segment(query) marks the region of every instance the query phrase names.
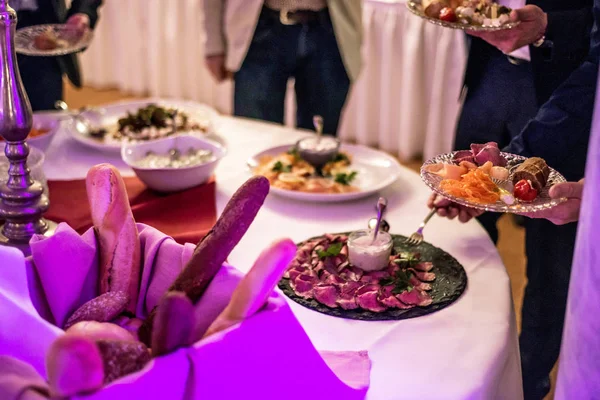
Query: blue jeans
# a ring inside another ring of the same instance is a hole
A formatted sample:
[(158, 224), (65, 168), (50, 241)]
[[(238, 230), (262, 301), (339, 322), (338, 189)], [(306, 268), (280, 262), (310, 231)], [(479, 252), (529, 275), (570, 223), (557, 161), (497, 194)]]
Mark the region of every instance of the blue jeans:
[[(527, 259), (527, 275), (528, 281), (523, 298), (521, 334), (519, 340), (525, 400), (542, 400), (550, 389), (549, 375), (559, 355), (565, 314), (571, 267), (577, 228), (577, 223), (557, 226), (546, 220), (527, 219), (525, 223), (526, 234), (525, 247)], [(537, 113), (537, 102), (530, 64), (512, 65), (502, 53), (497, 52), (496, 56), (491, 56), (477, 85), (469, 89), (458, 124), (455, 145), (455, 149), (468, 149), (471, 143), (483, 143), (495, 140), (502, 149), (523, 129), (529, 119)], [(496, 244), (498, 240), (497, 221), (502, 214), (496, 213), (486, 213), (477, 218)]]
[(309, 24), (283, 25), (269, 10), (263, 9), (247, 54), (240, 69), (235, 75), (234, 114), (238, 116), (264, 120), (279, 123), (284, 123), (284, 104), (288, 78), (295, 78), (295, 91), (297, 107), (296, 123), (299, 128), (314, 129), (312, 119), (314, 115), (322, 115), (324, 122), (324, 133), (336, 135), (342, 109), (348, 93), (350, 82), (339, 51), (332, 24), (327, 11), (321, 11), (319, 20)]

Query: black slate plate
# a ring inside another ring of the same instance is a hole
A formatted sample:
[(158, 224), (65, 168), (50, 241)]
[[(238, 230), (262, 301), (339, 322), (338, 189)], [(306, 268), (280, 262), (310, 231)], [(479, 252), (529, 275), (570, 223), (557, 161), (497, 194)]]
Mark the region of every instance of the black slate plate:
[[(390, 308), (384, 312), (378, 313), (362, 309), (348, 310), (327, 307), (313, 299), (306, 299), (296, 295), (289, 283), (289, 279), (283, 278), (278, 285), (285, 295), (294, 301), (303, 306), (321, 313), (341, 318), (370, 321), (399, 320), (418, 317), (430, 314), (440, 310), (450, 305), (460, 297), (466, 288), (467, 284), (466, 272), (460, 263), (450, 255), (437, 247), (425, 242), (418, 246), (410, 246), (405, 243), (406, 236), (392, 234), (395, 252), (417, 252), (421, 254), (421, 260), (433, 262), (434, 266), (432, 270), (436, 275), (436, 279), (432, 284), (432, 289), (429, 293), (433, 299), (433, 303), (426, 307), (415, 307), (407, 310), (394, 308)], [(304, 242), (297, 245), (301, 246)]]

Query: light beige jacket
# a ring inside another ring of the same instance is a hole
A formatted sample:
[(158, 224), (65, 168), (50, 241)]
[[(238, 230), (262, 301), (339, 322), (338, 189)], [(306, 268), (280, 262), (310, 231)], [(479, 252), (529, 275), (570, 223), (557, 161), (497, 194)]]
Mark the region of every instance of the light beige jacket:
[[(247, 52), (253, 36), (264, 0), (204, 0), (205, 24), (205, 49), (206, 55), (226, 54), (226, 68), (231, 71), (239, 70)], [(360, 49), (362, 41), (362, 0), (327, 0), (338, 45), (348, 74), (351, 80), (356, 80), (361, 67), (361, 56)]]

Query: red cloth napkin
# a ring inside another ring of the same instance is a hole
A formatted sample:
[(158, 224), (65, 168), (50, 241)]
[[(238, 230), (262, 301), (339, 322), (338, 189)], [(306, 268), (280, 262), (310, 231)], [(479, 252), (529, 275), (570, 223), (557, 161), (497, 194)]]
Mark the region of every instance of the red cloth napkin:
[[(126, 187), (135, 220), (139, 223), (147, 224), (172, 237), (179, 243), (197, 243), (212, 228), (216, 221), (215, 183), (214, 179), (203, 185), (180, 192), (167, 194), (160, 193), (150, 190), (138, 178), (124, 178)], [(85, 183), (84, 179), (65, 181), (48, 181), (50, 197), (50, 207), (43, 217), (56, 222), (66, 222), (81, 235), (92, 226), (91, 218)]]

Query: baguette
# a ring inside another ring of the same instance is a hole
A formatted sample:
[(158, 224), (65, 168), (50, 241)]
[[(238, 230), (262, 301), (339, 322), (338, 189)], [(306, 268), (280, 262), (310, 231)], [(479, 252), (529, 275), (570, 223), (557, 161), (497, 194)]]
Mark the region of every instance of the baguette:
[(194, 308), (189, 298), (183, 292), (168, 292), (158, 305), (152, 339), (152, 356), (159, 356), (170, 353), (180, 347), (184, 347), (190, 343), (191, 332), (194, 327)]
[[(167, 291), (180, 291), (185, 293), (194, 304), (198, 301), (211, 281), (234, 248), (246, 232), (256, 216), (269, 192), (270, 186), (268, 179), (262, 176), (254, 176), (248, 180), (234, 193), (214, 226), (198, 244), (191, 259)], [(141, 341), (147, 345), (151, 345), (153, 322), (156, 311), (156, 307), (149, 315), (140, 328), (138, 335)]]
[(229, 304), (210, 326), (207, 331), (202, 337), (206, 337), (228, 328), (250, 317), (262, 308), (267, 301), (274, 288), (281, 278), (296, 254), (296, 245), (290, 239), (283, 239), (273, 243), (261, 253), (251, 269), (240, 282), (233, 293)]
[(100, 249), (99, 291), (100, 295), (111, 291), (121, 291), (129, 294), (129, 301), (126, 310), (135, 314), (140, 280), (141, 258), (139, 237), (135, 221), (129, 203), (124, 182), (116, 168), (108, 164), (101, 164), (93, 167), (89, 170), (86, 180), (86, 186), (93, 224)]
[(123, 328), (113, 323), (89, 321), (84, 321), (75, 324), (66, 330), (66, 333), (70, 335), (76, 335), (85, 336), (94, 340), (98, 340), (102, 339), (107, 340), (116, 340), (133, 341), (137, 339), (132, 334)]
[(119, 291), (105, 293), (83, 304), (80, 308), (75, 311), (67, 321), (64, 328), (67, 329), (79, 322), (86, 321), (107, 322), (114, 319), (125, 310), (130, 300), (129, 294)]

